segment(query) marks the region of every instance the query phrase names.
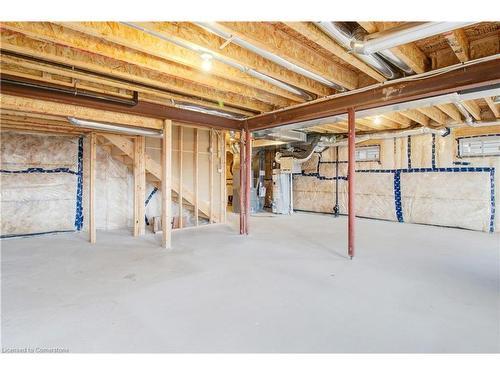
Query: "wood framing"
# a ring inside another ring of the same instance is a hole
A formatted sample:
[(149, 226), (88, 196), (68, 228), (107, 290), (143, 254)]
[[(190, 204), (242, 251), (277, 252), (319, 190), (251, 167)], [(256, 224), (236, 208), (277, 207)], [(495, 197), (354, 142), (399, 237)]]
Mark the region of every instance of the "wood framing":
[(280, 56), (293, 63), (319, 75), (331, 81), (348, 89), (354, 89), (358, 87), (358, 77), (355, 72), (326, 58), (314, 50), (300, 43), (268, 23), (262, 22), (224, 22), (216, 24), (229, 33), (237, 36), (256, 46)]
[(91, 244), (96, 243), (96, 225), (95, 202), (95, 197), (96, 165), (96, 134), (92, 132), (89, 139), (89, 150), (90, 148), (89, 157), (89, 221), (89, 240)]
[(450, 47), (461, 62), (469, 61), (469, 43), (466, 35), (463, 29), (458, 29), (453, 31), (446, 33), (444, 35)]
[(213, 130), (210, 128), (209, 135), (209, 223), (213, 223), (214, 219), (214, 206), (213, 202), (214, 198), (214, 148), (213, 144), (214, 144)]
[(196, 127), (194, 130), (194, 166), (193, 170), (194, 176), (194, 208), (193, 210), (195, 222), (195, 226), (199, 226), (199, 167), (199, 137), (198, 130)]
[(145, 156), (145, 136), (136, 136), (134, 142), (134, 236), (145, 235), (145, 203), (146, 179)]
[(162, 210), (161, 214), (162, 232), (162, 247), (169, 249), (172, 245), (171, 237), (172, 231), (172, 224), (171, 226), (172, 218), (171, 196), (172, 182), (172, 120), (164, 120), (163, 134), (161, 152), (161, 201)]
[(179, 178), (178, 199), (179, 214), (178, 221), (179, 228), (183, 228), (183, 183), (184, 185), (183, 178), (183, 145), (184, 147), (183, 127), (178, 127), (179, 135), (178, 139), (179, 145), (179, 167), (178, 174)]

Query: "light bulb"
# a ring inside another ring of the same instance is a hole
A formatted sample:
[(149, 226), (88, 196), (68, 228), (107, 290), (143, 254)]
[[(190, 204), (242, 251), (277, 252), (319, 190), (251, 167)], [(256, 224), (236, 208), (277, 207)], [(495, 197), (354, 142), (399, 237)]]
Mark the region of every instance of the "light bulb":
[(212, 67), (212, 55), (204, 53), (204, 54), (201, 55), (202, 61), (203, 59), (201, 66), (204, 71), (210, 71)]
[(374, 124), (378, 125), (382, 123), (380, 122), (382, 122), (380, 117), (378, 116), (377, 115), (374, 119)]

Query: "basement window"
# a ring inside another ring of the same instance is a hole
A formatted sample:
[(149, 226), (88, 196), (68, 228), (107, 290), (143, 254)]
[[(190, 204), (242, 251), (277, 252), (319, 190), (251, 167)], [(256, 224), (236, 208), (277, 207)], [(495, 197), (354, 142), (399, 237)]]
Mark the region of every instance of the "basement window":
[(459, 143), (459, 148), (458, 152), (460, 157), (487, 156), (500, 156), (500, 136), (483, 136), (481, 137), (460, 138), (458, 141)]
[(358, 161), (379, 161), (380, 159), (380, 148), (379, 144), (374, 146), (370, 146), (358, 147), (356, 149), (355, 156), (355, 160)]

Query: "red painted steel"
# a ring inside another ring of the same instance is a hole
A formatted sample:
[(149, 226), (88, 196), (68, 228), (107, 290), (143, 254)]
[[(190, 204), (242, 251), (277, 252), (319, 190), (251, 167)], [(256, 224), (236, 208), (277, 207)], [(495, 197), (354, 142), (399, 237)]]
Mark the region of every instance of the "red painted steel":
[(348, 254), (352, 260), (355, 253), (355, 113), (354, 108), (348, 108), (348, 126), (349, 130), (348, 137)]

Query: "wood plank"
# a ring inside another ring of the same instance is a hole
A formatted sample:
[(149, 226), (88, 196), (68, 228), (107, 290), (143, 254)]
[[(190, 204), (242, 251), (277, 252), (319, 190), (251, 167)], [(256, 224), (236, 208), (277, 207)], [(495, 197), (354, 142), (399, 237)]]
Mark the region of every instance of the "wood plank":
[(199, 226), (199, 167), (199, 139), (198, 130), (196, 127), (194, 130), (194, 172), (193, 170), (194, 176), (194, 206), (195, 226)]
[(378, 82), (382, 82), (386, 81), (386, 78), (376, 70), (361, 60), (356, 57), (334, 41), (320, 30), (313, 24), (309, 22), (284, 22), (284, 24), (305, 37), (319, 45), (326, 50), (373, 78)]
[(453, 104), (447, 103), (449, 104), (445, 104), (437, 105), (437, 107), (455, 121), (459, 122), (462, 121), (461, 112), (456, 108), (457, 107)]
[(439, 124), (444, 124), (447, 122), (448, 118), (446, 114), (441, 111), (437, 108), (433, 107), (427, 107), (423, 108), (418, 108), (417, 110), (438, 123)]
[(66, 117), (73, 117), (101, 122), (117, 123), (132, 126), (136, 126), (145, 128), (160, 129), (161, 124), (161, 120), (153, 118), (143, 117), (134, 115), (84, 107), (31, 98), (27, 98), (23, 97), (0, 93), (0, 103), (2, 110), (8, 110), (28, 112), (39, 114), (56, 115)]
[(161, 157), (161, 187), (162, 215), (161, 213), (162, 221), (162, 247), (170, 249), (172, 245), (171, 238), (172, 230), (171, 226), (172, 216), (171, 198), (172, 182), (172, 120), (165, 120), (164, 122)]
[(183, 228), (183, 147), (184, 139), (183, 135), (184, 131), (182, 126), (179, 126), (179, 140), (178, 138), (179, 144), (179, 180), (178, 197), (179, 213), (179, 217), (178, 221), (179, 225), (179, 228)]
[(146, 180), (145, 157), (145, 136), (137, 136), (134, 141), (134, 236), (140, 236), (145, 234), (145, 202)]
[(500, 118), (500, 112), (498, 108), (498, 104), (494, 102), (492, 98), (488, 97), (486, 97), (485, 100), (492, 113), (493, 113), (495, 118)]
[(354, 89), (358, 87), (358, 75), (354, 72), (344, 67), (329, 60), (311, 48), (302, 44), (282, 31), (275, 28), (270, 23), (260, 22), (222, 22), (216, 24), (225, 31), (236, 36), (256, 46), (279, 56), (305, 69), (321, 76), (331, 81), (348, 89)]
[(464, 62), (469, 61), (469, 43), (466, 35), (463, 29), (457, 29), (444, 34), (443, 35), (447, 41), (450, 47), (453, 51), (459, 60), (459, 61)]
[(96, 244), (96, 229), (95, 206), (95, 191), (96, 169), (96, 134), (92, 132), (89, 139), (90, 146), (89, 161), (89, 240), (91, 244)]
[(137, 24), (147, 29), (168, 37), (174, 40), (181, 42), (208, 52), (215, 56), (219, 56), (242, 65), (248, 68), (253, 69), (263, 74), (320, 96), (326, 96), (333, 93), (332, 89), (297, 73), (284, 69), (279, 65), (268, 60), (263, 57), (241, 47), (233, 43), (229, 43), (222, 47), (226, 40), (202, 28), (190, 23), (184, 22), (138, 22)]
[[(146, 54), (187, 66), (197, 71), (203, 72), (201, 68), (201, 55), (198, 53), (142, 31), (116, 22), (71, 22), (57, 23), (56, 24), (89, 35), (118, 44), (127, 48), (139, 51)], [(242, 74), (241, 70), (213, 59), (210, 76), (222, 78), (237, 83), (251, 87), (279, 96), (279, 97), (268, 96), (266, 101), (270, 100), (273, 105), (283, 105), (306, 101), (298, 95), (262, 80), (253, 77), (248, 74)], [(288, 98), (290, 102), (285, 101), (281, 98)]]
[(209, 131), (209, 153), (210, 151), (209, 160), (209, 223), (214, 223), (214, 209), (213, 205), (214, 197), (214, 155), (213, 151), (214, 151), (213, 143), (214, 139), (213, 135), (213, 131), (211, 128)]
[(138, 82), (171, 91), (206, 99), (214, 102), (247, 109), (254, 111), (265, 112), (273, 109), (273, 106), (255, 99), (232, 93), (223, 91), (219, 88), (210, 87), (150, 69), (140, 67), (133, 64), (93, 53), (88, 53), (75, 48), (47, 42), (13, 31), (7, 29), (0, 24), (0, 34), (2, 49), (9, 51), (26, 55), (57, 63), (84, 69), (101, 74), (110, 75), (117, 78)]
[(407, 117), (412, 120), (423, 126), (429, 126), (430, 122), (430, 119), (425, 115), (423, 113), (416, 110), (406, 110), (404, 111), (400, 111), (399, 113), (404, 116)]
[(403, 126), (403, 127), (407, 127), (411, 126), (413, 122), (412, 121), (411, 119), (402, 115), (397, 112), (393, 112), (389, 113), (385, 113), (380, 116), (383, 117), (391, 121), (399, 124)]
[(467, 100), (462, 102), (463, 105), (476, 121), (481, 121), (481, 109), (477, 103), (473, 100)]

